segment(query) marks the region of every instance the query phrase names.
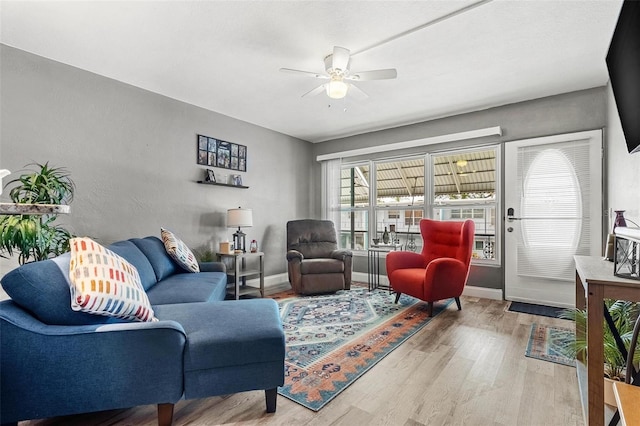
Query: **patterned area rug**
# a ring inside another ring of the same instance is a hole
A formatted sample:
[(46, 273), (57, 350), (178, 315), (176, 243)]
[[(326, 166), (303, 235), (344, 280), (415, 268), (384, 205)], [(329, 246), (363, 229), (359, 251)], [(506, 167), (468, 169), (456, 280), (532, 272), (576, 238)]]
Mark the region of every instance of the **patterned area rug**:
[(525, 355), (534, 358), (575, 367), (575, 358), (568, 356), (566, 350), (567, 344), (575, 339), (575, 332), (570, 329), (533, 323), (531, 327), (531, 331)]
[[(298, 296), (290, 291), (270, 296), (278, 302), (286, 336), (285, 385), (278, 390), (280, 394), (314, 411), (318, 411), (388, 354), (432, 320), (427, 315), (427, 304), (404, 294), (397, 305), (393, 303), (396, 295), (383, 290), (369, 291), (365, 288), (353, 287), (349, 290), (322, 296)], [(445, 309), (453, 300), (434, 303), (434, 317)]]

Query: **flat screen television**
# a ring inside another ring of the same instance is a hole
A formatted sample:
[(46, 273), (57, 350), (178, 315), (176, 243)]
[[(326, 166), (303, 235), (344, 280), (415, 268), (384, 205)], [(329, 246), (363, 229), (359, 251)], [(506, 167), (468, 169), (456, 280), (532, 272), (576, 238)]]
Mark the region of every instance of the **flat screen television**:
[(640, 1), (634, 0), (624, 0), (606, 58), (607, 67), (615, 101), (619, 114), (623, 132), (626, 140), (627, 148), (630, 153), (640, 152)]

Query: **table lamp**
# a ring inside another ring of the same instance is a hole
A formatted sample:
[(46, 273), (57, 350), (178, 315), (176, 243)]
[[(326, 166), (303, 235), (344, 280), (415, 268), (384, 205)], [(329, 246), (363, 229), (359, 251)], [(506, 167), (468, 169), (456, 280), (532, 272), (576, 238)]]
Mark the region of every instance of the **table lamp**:
[(252, 220), (252, 209), (244, 209), (239, 207), (235, 209), (228, 209), (227, 214), (227, 227), (232, 228), (238, 227), (237, 231), (233, 234), (234, 248), (236, 250), (241, 250), (243, 253), (246, 252), (245, 239), (246, 234), (242, 232), (241, 227), (250, 227), (253, 225)]

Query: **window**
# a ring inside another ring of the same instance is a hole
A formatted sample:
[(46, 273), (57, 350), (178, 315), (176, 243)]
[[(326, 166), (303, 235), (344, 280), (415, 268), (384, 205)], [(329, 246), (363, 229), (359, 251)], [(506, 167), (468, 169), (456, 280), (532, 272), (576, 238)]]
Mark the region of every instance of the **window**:
[(485, 149), (478, 150), (464, 150), (432, 155), (433, 182), (431, 199), (432, 205), (432, 217), (441, 220), (463, 220), (470, 219), (474, 221), (476, 230), (473, 254), (473, 258), (491, 262), (495, 262), (497, 258), (496, 246), (497, 242), (496, 212), (498, 207), (496, 194), (497, 180), (496, 164), (497, 148)]
[(367, 242), (369, 239), (369, 217), (368, 210), (370, 202), (369, 179), (369, 173), (370, 167), (368, 163), (341, 167), (340, 180), (340, 247), (348, 248), (354, 250), (364, 250), (368, 247)]
[[(498, 173), (496, 169), (498, 150), (494, 147), (479, 149), (470, 149), (444, 153), (416, 155), (392, 159), (363, 161), (351, 163), (342, 163), (340, 167), (340, 246), (354, 250), (367, 250), (376, 238), (381, 239), (386, 228), (392, 242), (402, 244), (404, 249), (422, 250), (422, 244), (419, 228), (419, 221), (425, 217), (441, 220), (461, 220), (470, 219), (475, 222), (476, 228), (473, 257), (488, 262), (495, 262), (497, 258), (497, 246), (499, 239), (497, 235), (496, 216), (499, 198), (496, 193)], [(337, 181), (337, 173), (331, 182)]]
[(376, 230), (378, 238), (382, 238), (385, 228), (390, 234), (390, 242), (405, 245), (410, 241), (416, 244), (418, 250), (421, 250), (421, 240), (418, 225), (423, 216), (424, 206), (425, 156), (421, 156), (373, 162), (375, 172), (374, 181), (376, 190), (375, 213)]
[(423, 211), (421, 210), (406, 210), (404, 215), (405, 221), (405, 226), (418, 226), (421, 219), (422, 219), (422, 215)]
[(452, 209), (450, 215), (451, 213), (451, 219), (463, 219), (484, 218), (485, 213), (484, 209)]

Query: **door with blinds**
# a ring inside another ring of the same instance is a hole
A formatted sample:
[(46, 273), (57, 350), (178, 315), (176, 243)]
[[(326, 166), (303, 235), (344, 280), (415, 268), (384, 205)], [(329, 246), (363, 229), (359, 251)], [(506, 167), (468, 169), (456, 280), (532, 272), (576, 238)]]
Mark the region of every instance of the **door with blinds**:
[(602, 131), (590, 131), (505, 143), (505, 298), (509, 300), (563, 307), (575, 307), (575, 280), (574, 255), (602, 255)]

